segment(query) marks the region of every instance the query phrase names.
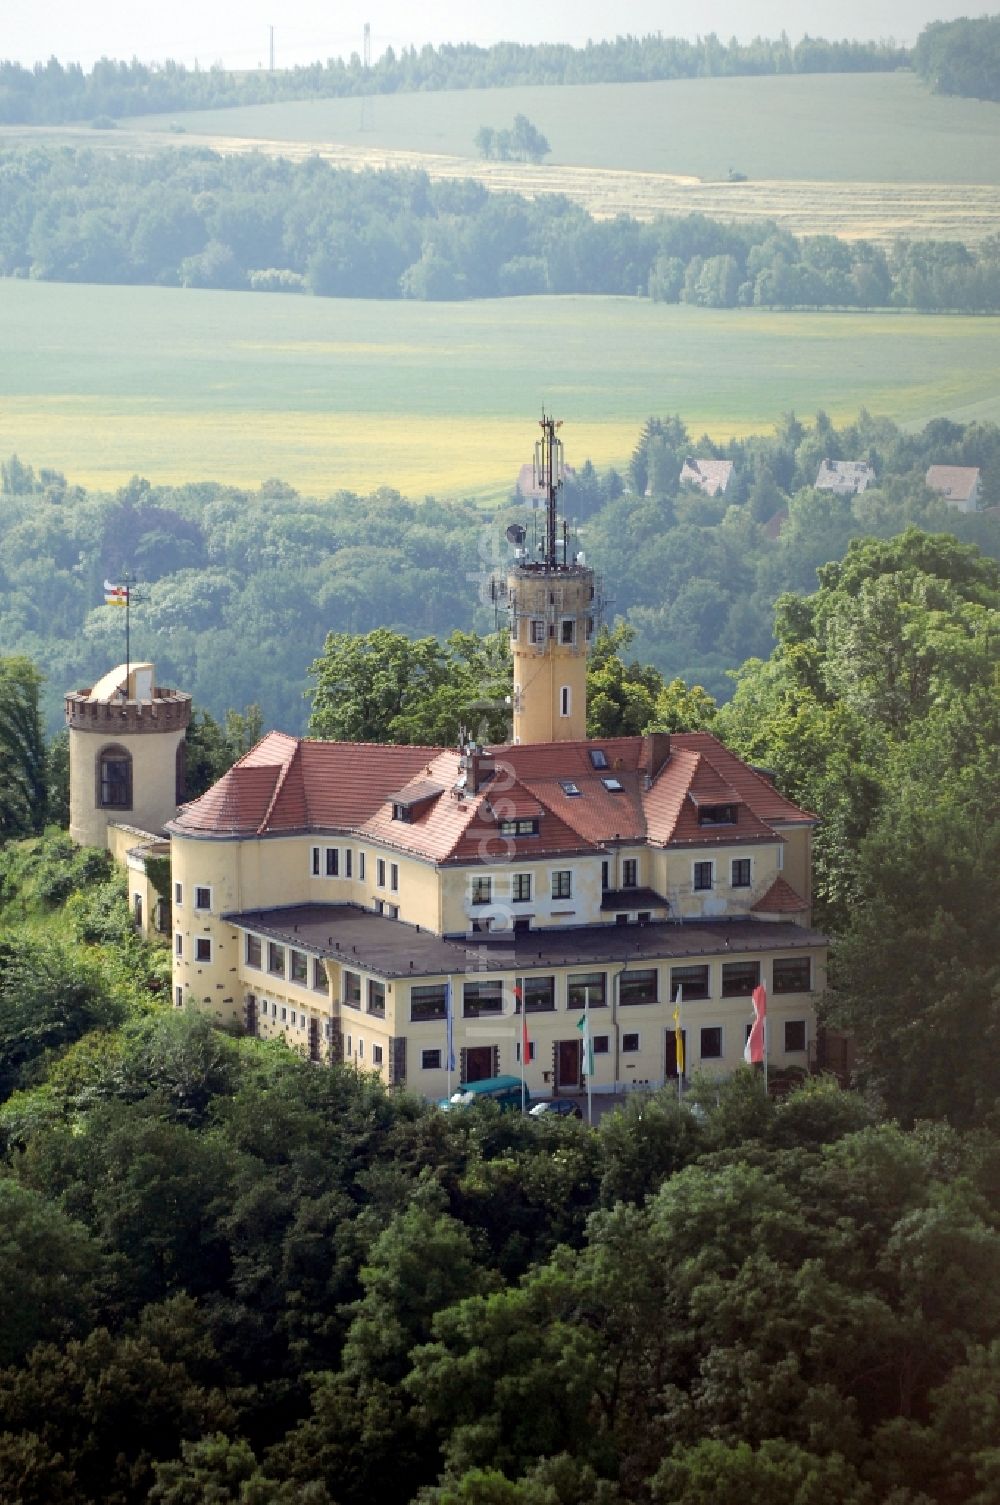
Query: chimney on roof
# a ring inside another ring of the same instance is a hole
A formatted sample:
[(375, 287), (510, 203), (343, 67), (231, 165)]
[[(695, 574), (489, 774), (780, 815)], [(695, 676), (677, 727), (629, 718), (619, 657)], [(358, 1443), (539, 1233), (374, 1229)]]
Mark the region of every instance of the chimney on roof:
[(647, 789), (670, 757), (671, 745), (670, 733), (664, 732), (648, 732), (643, 735), (639, 769), (645, 774)]
[(465, 792), (470, 795), (475, 795), (484, 787), (495, 771), (494, 759), (478, 743), (472, 742), (466, 747), (461, 761), (461, 765), (466, 774)]

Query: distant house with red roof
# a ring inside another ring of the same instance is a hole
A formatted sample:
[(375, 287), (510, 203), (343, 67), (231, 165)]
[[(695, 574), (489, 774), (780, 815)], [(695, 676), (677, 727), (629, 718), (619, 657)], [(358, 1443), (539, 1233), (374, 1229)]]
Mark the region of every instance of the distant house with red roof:
[(979, 467), (972, 467), (935, 464), (928, 468), (925, 478), (926, 485), (943, 496), (950, 505), (963, 512), (974, 512), (978, 507), (981, 474)]

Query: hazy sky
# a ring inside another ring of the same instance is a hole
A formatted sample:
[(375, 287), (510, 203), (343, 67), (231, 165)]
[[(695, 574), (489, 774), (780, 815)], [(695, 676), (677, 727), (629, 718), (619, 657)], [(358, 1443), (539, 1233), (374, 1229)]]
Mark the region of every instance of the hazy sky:
[(614, 5), (605, 0), (562, 0), (540, 4), (536, 0), (501, 0), (488, 4), (455, 0), (433, 0), (422, 6), (411, 0), (383, 0), (379, 3), (320, 4), (310, 0), (241, 0), (239, 4), (207, 0), (177, 0), (154, 5), (135, 0), (2, 0), (0, 7), (0, 56), (30, 64), (53, 56), (89, 66), (100, 55), (154, 61), (171, 57), (186, 63), (244, 68), (266, 62), (269, 24), (275, 27), (276, 62), (287, 66), (360, 50), (364, 23), (371, 22), (373, 55), (378, 56), (387, 46), (463, 41), (487, 44), (500, 40), (582, 42), (628, 32), (691, 36), (714, 30), (722, 37), (776, 36), (784, 28), (794, 40), (803, 35), (870, 38), (891, 36), (910, 43), (929, 20), (984, 13), (985, 7), (939, 0), (675, 0), (671, 3), (630, 0)]

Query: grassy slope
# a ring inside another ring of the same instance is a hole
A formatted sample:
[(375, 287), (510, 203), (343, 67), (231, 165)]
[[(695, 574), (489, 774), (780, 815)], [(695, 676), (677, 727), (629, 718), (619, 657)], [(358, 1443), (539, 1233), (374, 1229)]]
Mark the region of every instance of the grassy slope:
[(953, 317), (708, 311), (621, 299), (524, 299), (448, 305), (322, 300), (282, 296), (0, 281), (0, 328), (4, 330), (5, 358), (0, 364), (0, 453), (60, 468), (88, 486), (114, 486), (136, 471), (161, 482), (208, 478), (251, 485), (277, 475), (309, 493), (389, 484), (414, 495), (500, 495), (508, 488), (525, 449), (524, 419), (547, 406), (565, 419), (571, 461), (623, 462), (645, 415), (679, 411), (696, 434), (706, 429), (717, 437), (766, 429), (790, 406), (806, 414), (821, 406), (839, 420), (863, 406), (913, 423), (941, 413), (1000, 418), (995, 320)]
[(640, 84), (494, 89), (374, 97), (363, 111), (359, 100), (308, 101), (141, 119), (126, 124), (164, 130), (171, 118), (181, 120), (188, 132), (398, 148), (431, 153), (474, 155), (473, 138), (479, 125), (508, 126), (517, 111), (525, 113), (550, 139), (553, 163), (720, 178), (734, 166), (754, 179), (838, 182), (929, 182), (1000, 185), (1000, 105), (931, 95), (915, 76), (902, 73), (688, 80)]

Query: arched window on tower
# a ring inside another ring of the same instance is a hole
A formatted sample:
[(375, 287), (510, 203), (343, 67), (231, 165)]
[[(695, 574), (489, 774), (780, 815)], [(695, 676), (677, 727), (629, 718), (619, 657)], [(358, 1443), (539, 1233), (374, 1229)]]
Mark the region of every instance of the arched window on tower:
[(127, 749), (118, 745), (108, 745), (100, 751), (97, 764), (97, 806), (101, 808), (128, 810), (132, 808), (132, 758)]

